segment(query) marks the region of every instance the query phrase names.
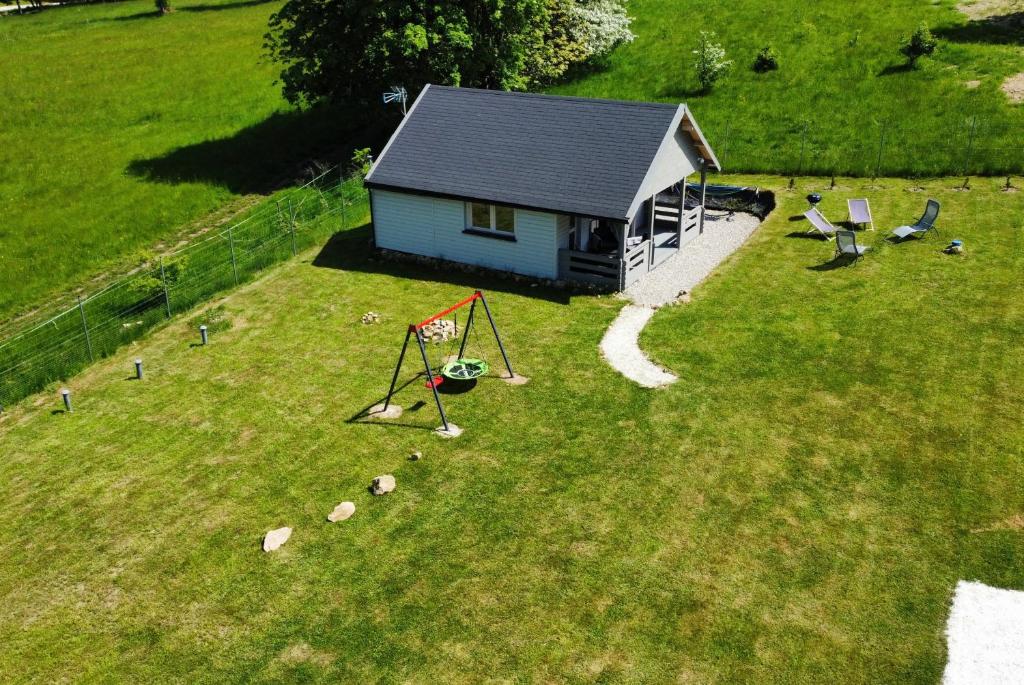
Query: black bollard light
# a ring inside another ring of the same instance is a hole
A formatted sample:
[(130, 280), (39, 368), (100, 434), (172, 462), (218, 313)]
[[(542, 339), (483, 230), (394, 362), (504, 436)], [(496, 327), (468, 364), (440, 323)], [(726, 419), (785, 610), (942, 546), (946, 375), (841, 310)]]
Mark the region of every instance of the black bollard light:
[(60, 391), (61, 393), (66, 412), (71, 413), (73, 412), (70, 394), (70, 389), (64, 388)]
[(199, 329), (201, 337), (202, 345), (207, 345), (208, 341), (208, 333), (206, 325), (200, 325)]
[(135, 358), (134, 362), (137, 380), (143, 380), (143, 367), (141, 358)]

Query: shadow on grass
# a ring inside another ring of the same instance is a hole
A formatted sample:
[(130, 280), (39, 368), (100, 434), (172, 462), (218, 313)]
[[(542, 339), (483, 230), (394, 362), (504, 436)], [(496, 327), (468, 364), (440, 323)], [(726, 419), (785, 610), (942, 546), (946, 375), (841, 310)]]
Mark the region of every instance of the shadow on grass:
[(786, 238), (807, 239), (814, 240), (820, 242), (826, 242), (828, 238), (817, 232), (795, 231), (786, 234)]
[(885, 76), (906, 73), (913, 72), (917, 68), (909, 63), (901, 63), (887, 66), (878, 73), (878, 76)]
[[(171, 13), (198, 13), (238, 9), (268, 4), (273, 0), (238, 0), (240, 1), (217, 4), (202, 4), (178, 7), (174, 7)], [(155, 19), (168, 16), (157, 10), (152, 10), (111, 18), (105, 20), (122, 21), (131, 21), (147, 19)]]
[(1016, 44), (1024, 44), (1024, 10), (972, 21), (963, 25), (936, 29), (933, 33), (938, 37), (952, 42), (963, 43)]
[(825, 272), (847, 267), (855, 263), (857, 260), (851, 256), (847, 255), (841, 255), (833, 258), (833, 259), (826, 263), (807, 267), (808, 270), (819, 272)]
[(471, 273), (460, 270), (408, 263), (382, 258), (371, 245), (372, 227), (367, 224), (358, 228), (335, 233), (312, 261), (314, 267), (369, 273), (382, 274), (405, 279), (442, 283), (465, 287), (469, 290), (497, 291), (567, 305), (570, 301), (570, 294), (564, 290), (515, 281), (510, 274), (505, 278), (503, 273), (495, 271)]
[(211, 183), (221, 186), (236, 194), (265, 193), (275, 189), (284, 181), (294, 179), (299, 165), (315, 160), (322, 160), (325, 165), (347, 163), (353, 148), (377, 144), (387, 128), (388, 117), (379, 117), (373, 125), (367, 125), (368, 113), (360, 108), (321, 107), (275, 113), (263, 121), (243, 129), (230, 136), (184, 146), (158, 157), (134, 160), (127, 166), (127, 172), (133, 176), (155, 182), (173, 184), (194, 182)]
[(682, 100), (687, 100), (702, 97), (708, 92), (698, 87), (691, 87), (679, 85), (675, 85), (664, 88), (658, 90), (656, 94), (658, 98), (668, 98)]

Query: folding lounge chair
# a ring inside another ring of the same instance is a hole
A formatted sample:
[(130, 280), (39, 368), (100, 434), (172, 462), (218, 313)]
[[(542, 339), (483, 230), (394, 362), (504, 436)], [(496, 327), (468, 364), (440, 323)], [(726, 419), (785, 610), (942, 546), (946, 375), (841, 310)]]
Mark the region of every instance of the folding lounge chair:
[(849, 218), (852, 225), (859, 226), (867, 226), (869, 230), (875, 231), (869, 204), (867, 199), (848, 199), (848, 203)]
[(856, 241), (856, 235), (855, 231), (839, 230), (836, 233), (836, 258), (852, 256), (855, 263), (870, 247), (863, 245), (858, 245)]
[(924, 213), (920, 219), (914, 224), (910, 226), (902, 226), (894, 229), (892, 233), (901, 240), (906, 238), (911, 235), (920, 234), (922, 235), (932, 230), (939, 232), (934, 223), (939, 213), (940, 207), (939, 202), (933, 199), (929, 199)]
[(811, 227), (806, 233), (811, 233), (815, 231), (820, 232), (827, 240), (832, 240), (835, 235), (837, 230), (821, 213), (816, 207), (804, 212), (804, 216), (810, 222)]

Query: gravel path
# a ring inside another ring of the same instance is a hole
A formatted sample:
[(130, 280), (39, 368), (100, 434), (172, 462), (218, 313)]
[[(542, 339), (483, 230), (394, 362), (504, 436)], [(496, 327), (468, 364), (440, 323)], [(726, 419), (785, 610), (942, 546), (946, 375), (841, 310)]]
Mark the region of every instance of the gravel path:
[(633, 302), (623, 308), (602, 339), (600, 349), (607, 362), (623, 375), (644, 387), (663, 387), (677, 380), (676, 376), (654, 364), (639, 348), (638, 341), (640, 333), (658, 307), (676, 301), (683, 292), (688, 292), (705, 278), (727, 257), (743, 244), (761, 222), (757, 217), (748, 214), (707, 211), (705, 223), (705, 232), (623, 292), (623, 296)]
[(640, 349), (637, 343), (639, 334), (655, 312), (653, 308), (629, 304), (624, 307), (606, 332), (600, 344), (602, 355), (611, 366), (628, 378), (645, 387), (653, 388), (665, 386), (676, 381), (676, 376), (652, 363)]

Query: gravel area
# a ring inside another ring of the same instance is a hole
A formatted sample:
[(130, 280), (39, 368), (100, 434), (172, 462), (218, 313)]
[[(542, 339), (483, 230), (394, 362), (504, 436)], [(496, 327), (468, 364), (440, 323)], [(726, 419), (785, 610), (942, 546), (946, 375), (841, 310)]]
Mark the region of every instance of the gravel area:
[(656, 311), (652, 308), (630, 304), (625, 306), (606, 332), (600, 344), (602, 355), (611, 366), (628, 378), (645, 387), (653, 388), (665, 386), (676, 381), (676, 376), (654, 364), (641, 350), (637, 343), (639, 334)]
[(708, 276), (722, 261), (740, 247), (760, 224), (760, 220), (754, 215), (742, 213), (732, 213), (708, 210), (705, 219), (705, 232), (693, 240), (682, 249), (624, 291), (624, 295), (636, 304), (650, 306), (659, 306), (673, 302), (680, 296), (681, 291), (689, 291)]
[(663, 387), (677, 380), (676, 376), (654, 364), (639, 348), (638, 339), (641, 331), (653, 315), (657, 307), (676, 301), (683, 292), (687, 292), (703, 280), (727, 257), (743, 244), (761, 222), (758, 218), (750, 214), (708, 211), (705, 220), (705, 232), (623, 292), (623, 296), (634, 303), (624, 307), (601, 341), (600, 349), (607, 362), (620, 373), (642, 386), (652, 388)]
[(1024, 592), (991, 587), (978, 582), (959, 581), (956, 588), (946, 630), (948, 653), (948, 660), (942, 680), (943, 685), (990, 685), (1020, 683), (1024, 672)]

